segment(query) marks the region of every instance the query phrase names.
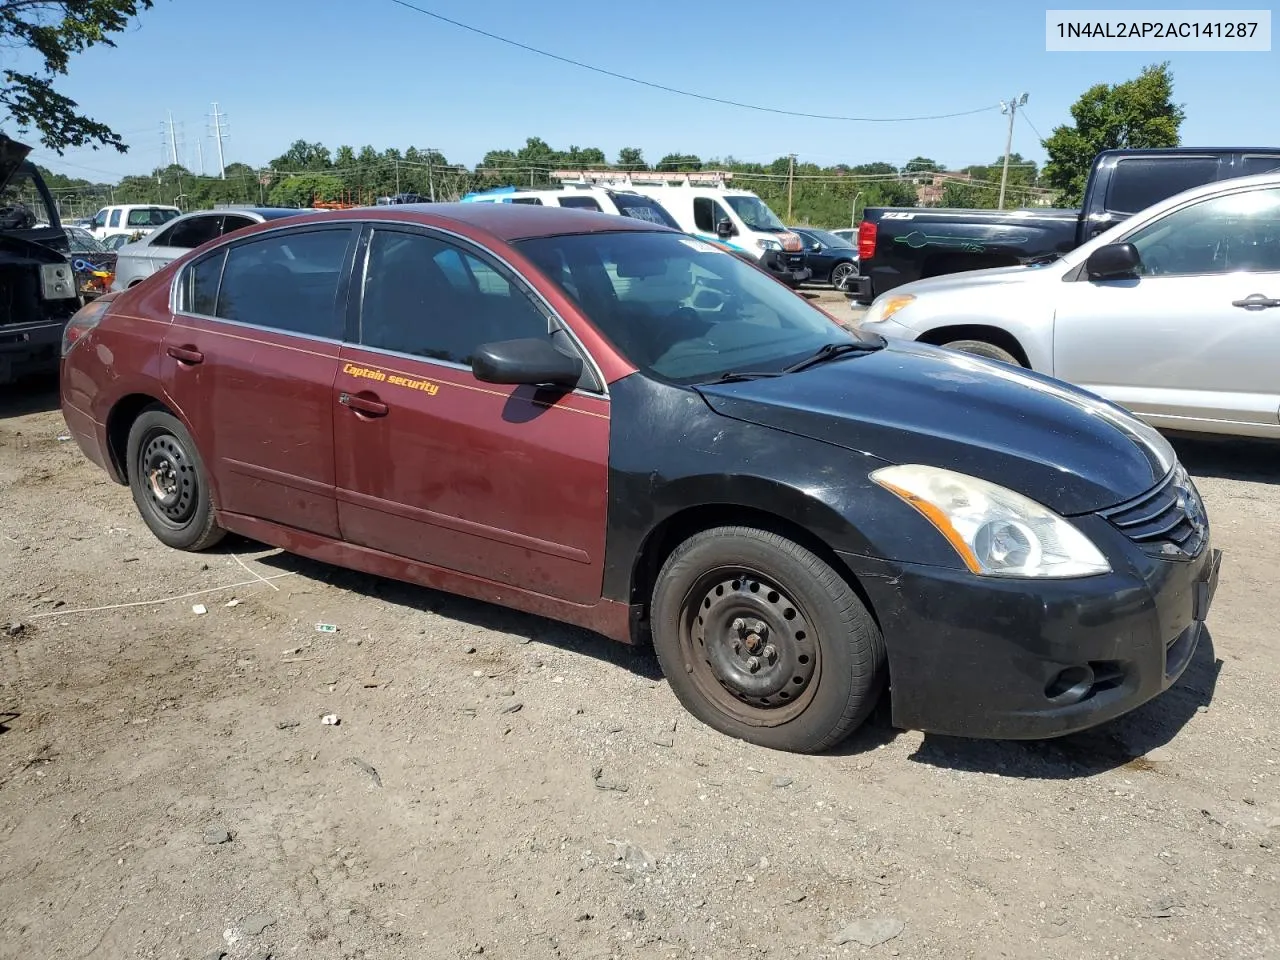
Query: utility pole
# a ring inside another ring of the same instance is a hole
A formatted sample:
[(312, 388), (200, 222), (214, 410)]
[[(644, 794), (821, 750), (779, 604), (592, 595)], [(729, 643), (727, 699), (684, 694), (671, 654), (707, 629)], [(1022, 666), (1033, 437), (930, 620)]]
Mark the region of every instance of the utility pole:
[(394, 162), (395, 164), (395, 176), (396, 190), (395, 190), (397, 197), (401, 192), (401, 188), (400, 173), (399, 160), (397, 157)]
[(427, 172), (429, 188), (429, 195), (432, 202), (436, 202), (436, 197), (433, 177), (432, 164), (432, 155), (433, 151), (429, 148), (427, 151)]
[(998, 204), (998, 209), (1003, 209), (1006, 190), (1007, 179), (1013, 132), (1014, 122), (1017, 108), (1025, 105), (1028, 99), (1028, 94), (1024, 92), (1008, 101), (1001, 101), (1000, 105), (1002, 114), (1008, 113), (1009, 123), (1003, 165)]
[(792, 220), (793, 206), (794, 169), (795, 165), (796, 156), (794, 153), (789, 155), (788, 194), (787, 217), (788, 224)]
[(202, 147), (201, 139), (197, 139), (196, 144), (199, 176), (204, 177), (204, 171)]
[(167, 124), (171, 154), (171, 162), (175, 165), (179, 164), (175, 127), (171, 111), (167, 112)]
[(854, 196), (851, 205), (851, 227), (857, 227), (856, 208), (857, 202), (862, 194), (862, 191), (857, 191)]
[(218, 159), (221, 179), (226, 180), (223, 142), (227, 135), (224, 129), (225, 114), (220, 113), (217, 101), (212, 103), (212, 109), (213, 135), (217, 143)]

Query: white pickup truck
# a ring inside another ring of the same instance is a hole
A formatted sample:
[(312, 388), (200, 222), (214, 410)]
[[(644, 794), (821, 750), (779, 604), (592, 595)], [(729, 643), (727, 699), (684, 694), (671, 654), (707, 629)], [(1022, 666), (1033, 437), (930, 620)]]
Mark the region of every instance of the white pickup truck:
[(95, 214), (88, 229), (96, 239), (103, 240), (117, 234), (145, 236), (180, 215), (182, 211), (176, 206), (148, 204), (137, 205), (113, 205), (104, 207)]

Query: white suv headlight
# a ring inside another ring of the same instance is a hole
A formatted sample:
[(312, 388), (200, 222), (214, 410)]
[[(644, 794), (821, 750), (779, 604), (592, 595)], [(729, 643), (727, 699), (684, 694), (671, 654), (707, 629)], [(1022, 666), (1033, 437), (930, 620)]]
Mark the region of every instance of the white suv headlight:
[(920, 465), (894, 465), (872, 472), (871, 479), (916, 509), (933, 524), (959, 554), (971, 572), (979, 575), (1024, 578), (1062, 578), (1090, 576), (1110, 572), (1111, 566), (1095, 545), (1071, 523), (1042, 505), (1018, 493), (977, 478), (939, 468)]

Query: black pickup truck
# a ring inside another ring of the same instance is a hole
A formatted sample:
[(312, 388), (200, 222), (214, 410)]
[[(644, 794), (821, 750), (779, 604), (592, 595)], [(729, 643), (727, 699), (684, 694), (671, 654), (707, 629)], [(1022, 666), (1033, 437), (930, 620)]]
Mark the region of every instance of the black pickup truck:
[(68, 239), (58, 217), (57, 208), (37, 168), (26, 159), (30, 148), (0, 133), (0, 384), (9, 383), (28, 373), (56, 370), (59, 359), (62, 332), (68, 320), (83, 304), (69, 254)]
[(1107, 229), (1154, 204), (1183, 191), (1213, 181), (1273, 171), (1280, 167), (1280, 148), (1175, 148), (1107, 150), (1096, 157), (1086, 185), (1082, 209), (1037, 208), (1012, 210), (937, 208), (867, 208), (858, 233), (860, 275), (848, 278), (841, 288), (853, 302), (867, 304), (883, 292), (914, 280), (948, 273), (1019, 264), (1064, 254)]

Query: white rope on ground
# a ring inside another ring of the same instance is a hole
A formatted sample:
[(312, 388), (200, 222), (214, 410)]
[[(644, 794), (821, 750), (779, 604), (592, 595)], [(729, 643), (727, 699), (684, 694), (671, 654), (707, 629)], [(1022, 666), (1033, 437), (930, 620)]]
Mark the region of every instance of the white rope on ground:
[(245, 564), (239, 555), (232, 554), (233, 558), (246, 572), (255, 577), (261, 582), (269, 586), (274, 590), (278, 592), (279, 588), (267, 578), (263, 577)]
[(275, 586), (268, 582), (297, 574), (291, 571), (266, 577), (259, 576), (255, 579), (152, 600), (145, 600), (100, 606), (67, 610), (59, 610), (33, 615), (26, 619), (35, 620), (53, 617), (105, 611), (165, 603), (204, 595), (216, 592), (264, 583)]

